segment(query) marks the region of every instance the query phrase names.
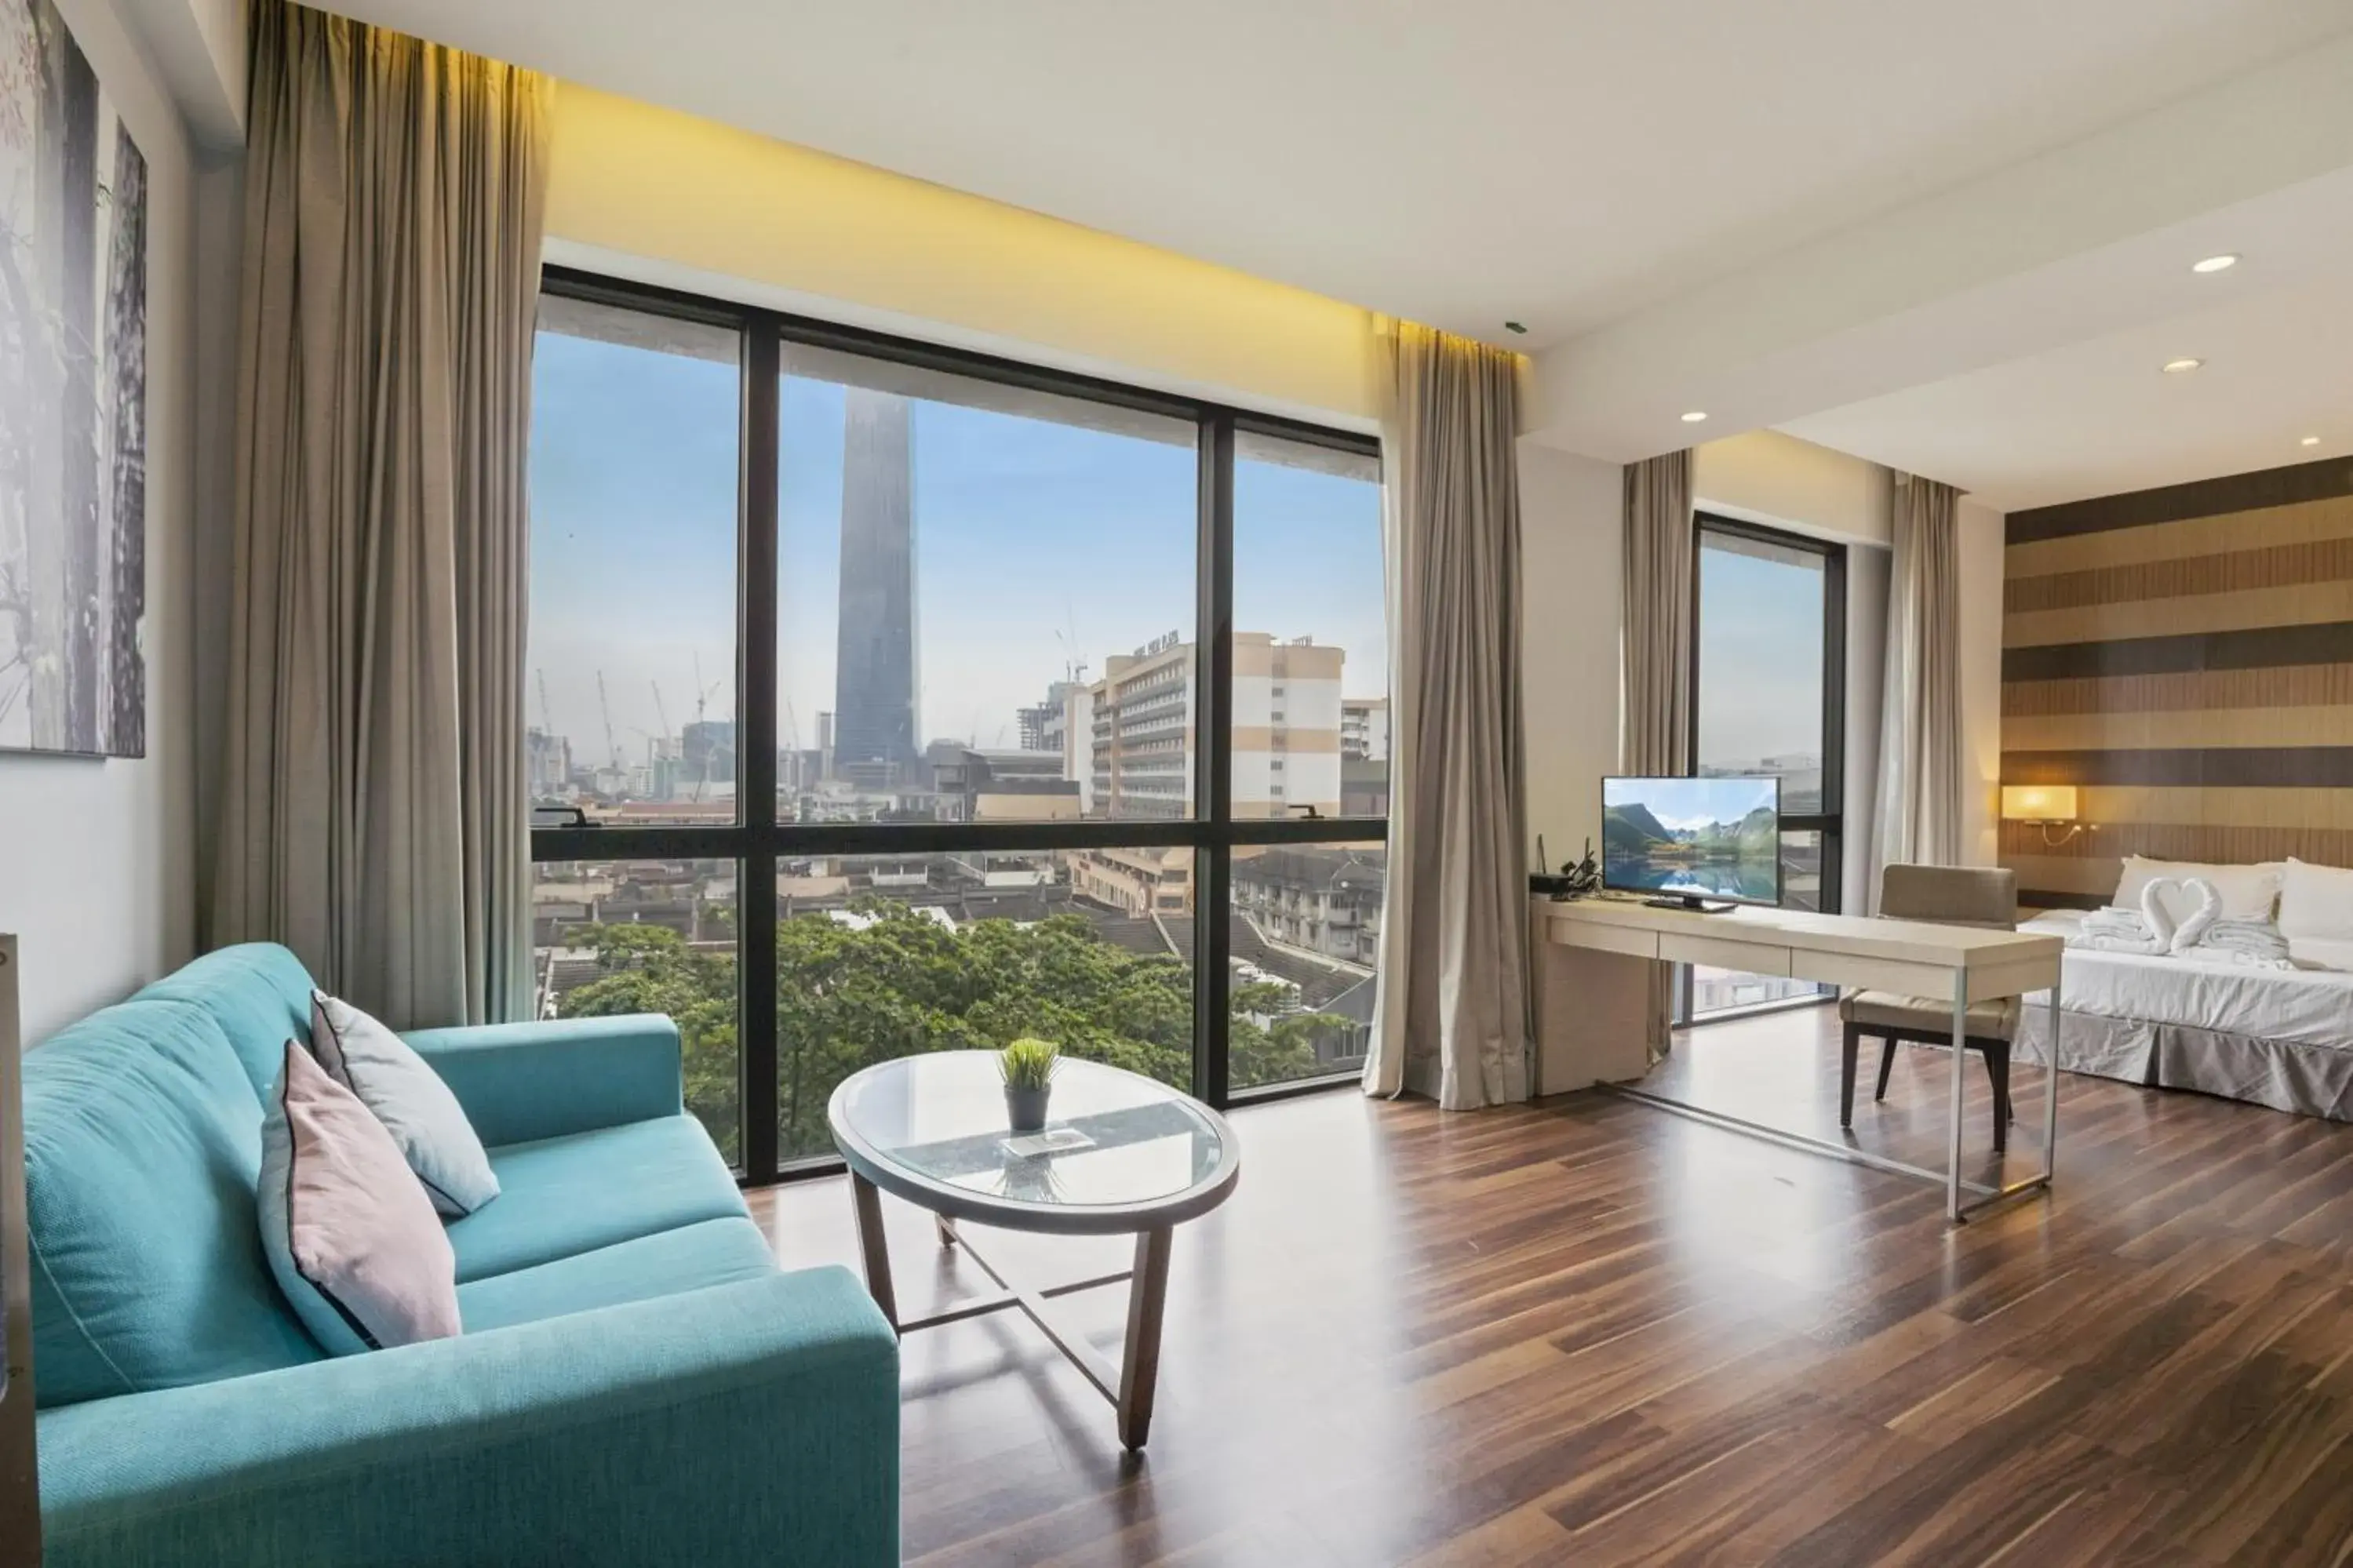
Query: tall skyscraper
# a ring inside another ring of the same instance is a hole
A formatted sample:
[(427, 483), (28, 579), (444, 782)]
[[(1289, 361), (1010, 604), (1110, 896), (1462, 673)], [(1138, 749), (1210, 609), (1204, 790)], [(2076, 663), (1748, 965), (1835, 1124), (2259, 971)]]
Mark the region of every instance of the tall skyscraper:
[(839, 775), (863, 784), (885, 787), (913, 780), (920, 752), (916, 699), (917, 653), (910, 408), (904, 397), (852, 386), (846, 390), (834, 751)]

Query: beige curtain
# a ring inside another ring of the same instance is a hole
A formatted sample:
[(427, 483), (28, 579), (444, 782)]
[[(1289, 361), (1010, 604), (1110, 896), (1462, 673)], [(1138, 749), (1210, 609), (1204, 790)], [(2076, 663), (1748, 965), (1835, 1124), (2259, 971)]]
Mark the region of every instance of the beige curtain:
[(516, 1017), (527, 1005), (529, 976), (527, 813), (522, 750), (526, 588), (525, 443), (552, 84), (530, 73), (321, 13), (263, 0), (254, 12), (236, 470), (234, 598), (224, 782), (211, 940), (279, 939), (294, 948), (322, 984), (398, 1026)]
[(1957, 491), (1948, 485), (1899, 473), (1893, 475), (1893, 546), (1885, 649), (1880, 770), (1869, 889), (1874, 914), (1882, 870), (1888, 864), (1957, 865), (1961, 858), (1962, 760), (1960, 700)]
[[(1694, 613), (1696, 542), (1691, 486), (1692, 451), (1684, 449), (1626, 466), (1623, 471), (1623, 527), (1621, 582), (1621, 768), (1630, 775), (1679, 776), (1691, 772), (1693, 617)], [(1672, 1044), (1672, 965), (1652, 964), (1649, 1042), (1653, 1061), (1663, 1057)]]
[(1623, 471), (1624, 510), (1621, 595), (1621, 659), (1624, 700), (1621, 721), (1621, 765), (1630, 774), (1678, 776), (1689, 772), (1692, 716), (1691, 654), (1694, 600), (1695, 540), (1691, 486), (1692, 453), (1685, 449), (1626, 466)]
[(1392, 789), (1379, 993), (1364, 1084), (1368, 1094), (1427, 1093), (1448, 1110), (1525, 1100), (1530, 1082), (1519, 617), (1520, 543), (1514, 444), (1516, 355), (1471, 341), (1402, 322), (1382, 330), (1387, 552), (1392, 653)]

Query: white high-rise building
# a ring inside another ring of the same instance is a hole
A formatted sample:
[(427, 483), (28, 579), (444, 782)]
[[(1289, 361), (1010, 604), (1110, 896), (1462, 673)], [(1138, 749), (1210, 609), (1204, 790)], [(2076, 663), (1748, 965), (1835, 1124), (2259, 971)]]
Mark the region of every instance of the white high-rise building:
[(1345, 761), (1387, 761), (1389, 749), (1389, 714), (1388, 698), (1343, 698), (1341, 714), (1341, 754)]
[[(1080, 784), (1082, 814), (1088, 816), (1183, 818), (1194, 801), (1198, 674), (1195, 646), (1172, 633), (1129, 654), (1110, 657), (1103, 678), (1062, 691), (1061, 743), (1065, 777)], [(1302, 638), (1282, 643), (1268, 633), (1243, 632), (1234, 637), (1232, 802), (1238, 817), (1341, 813), (1344, 650)], [(1385, 710), (1378, 727), (1383, 752), (1388, 742)]]

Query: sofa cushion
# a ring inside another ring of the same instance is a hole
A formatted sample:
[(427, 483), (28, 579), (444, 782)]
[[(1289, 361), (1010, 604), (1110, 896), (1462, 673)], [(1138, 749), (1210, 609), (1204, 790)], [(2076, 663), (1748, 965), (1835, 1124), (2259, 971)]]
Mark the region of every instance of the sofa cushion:
[[(1842, 995), (1839, 1009), (1842, 1021), (1870, 1028), (1918, 1029), (1949, 1039), (1952, 1014), (1951, 1000), (1909, 996), (1865, 989)], [(2008, 1041), (2015, 1038), (2021, 1008), (2019, 997), (1989, 999), (1970, 1004), (1965, 1018), (1971, 1037), (1990, 1037)]]
[(388, 1132), (439, 1215), (450, 1216), (470, 1213), (497, 1196), (500, 1190), (483, 1147), (452, 1091), (430, 1066), (385, 1025), (345, 1001), (314, 991), (309, 1039), (315, 1059), (332, 1079), (359, 1098)]
[(259, 1247), (254, 1191), (260, 1161), (260, 1112), (239, 1058), (214, 1014), (182, 1002), (137, 998), (90, 1016), (24, 1057), (24, 1124), (38, 1405), (47, 1407), (114, 1394), (188, 1384), (317, 1361), (321, 1352), (280, 1297)]
[(492, 1148), (489, 1155), (501, 1192), (498, 1200), (448, 1225), (460, 1284), (553, 1261), (705, 1220), (749, 1215), (731, 1173), (702, 1126), (691, 1115), (679, 1114), (535, 1142)]
[(425, 1187), (414, 1178), (394, 1137), (364, 1101), (328, 1073), (300, 1041), (286, 1042), (284, 1066), (264, 1117), (258, 1208), (264, 1250), (282, 1292), (316, 1342), (334, 1354), (354, 1354), (454, 1336), (460, 1331), (452, 1250)]
[(715, 1219), (623, 1242), (570, 1258), (474, 1281), (459, 1289), (459, 1306), (466, 1332), (471, 1333), (766, 1276), (776, 1271), (776, 1261), (758, 1226), (747, 1218)]
[(198, 959), (141, 991), (140, 999), (170, 999), (200, 1006), (216, 1018), (244, 1068), (249, 1086), (258, 1130), (259, 1110), (276, 1082), (287, 1038), (308, 1038), (313, 982), (301, 962), (287, 949), (275, 943), (253, 942), (224, 948)]

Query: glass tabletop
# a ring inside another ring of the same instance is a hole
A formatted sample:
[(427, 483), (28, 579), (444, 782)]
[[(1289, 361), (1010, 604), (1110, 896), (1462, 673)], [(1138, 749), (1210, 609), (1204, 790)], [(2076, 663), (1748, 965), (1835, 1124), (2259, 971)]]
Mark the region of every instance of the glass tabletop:
[(892, 1190), (972, 1200), (947, 1208), (1030, 1210), (1082, 1223), (1084, 1210), (1137, 1211), (1222, 1195), (1239, 1155), (1229, 1126), (1208, 1107), (1152, 1079), (1105, 1065), (1064, 1057), (1055, 1071), (1044, 1138), (1011, 1132), (997, 1056), (989, 1051), (955, 1051), (912, 1056), (866, 1068), (840, 1085), (828, 1113), (837, 1142), (854, 1169)]

